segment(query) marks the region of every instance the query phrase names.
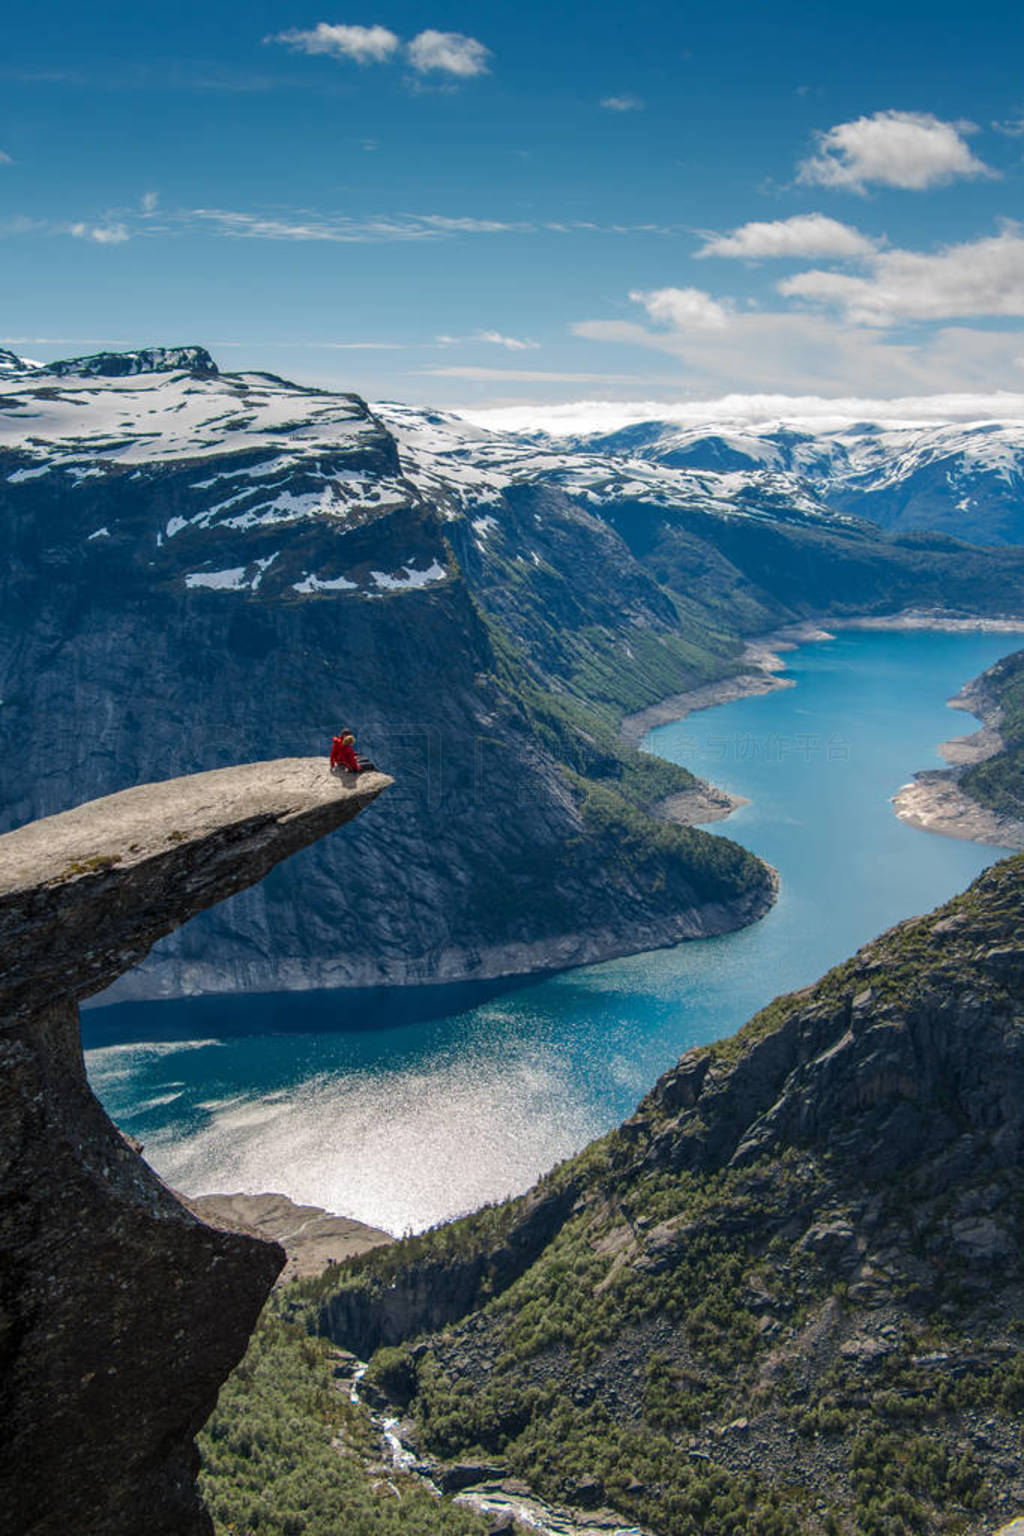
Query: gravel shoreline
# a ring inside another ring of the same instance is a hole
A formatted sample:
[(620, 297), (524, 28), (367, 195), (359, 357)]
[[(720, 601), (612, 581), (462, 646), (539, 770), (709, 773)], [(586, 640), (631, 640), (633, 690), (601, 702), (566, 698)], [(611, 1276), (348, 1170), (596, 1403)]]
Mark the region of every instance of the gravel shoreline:
[(916, 829), (1014, 851), (1024, 850), (1024, 821), (1000, 815), (977, 802), (960, 786), (965, 768), (994, 756), (1004, 745), (998, 727), (1002, 710), (979, 679), (972, 679), (948, 703), (950, 707), (970, 713), (982, 722), (981, 729), (943, 742), (937, 749), (951, 766), (946, 769), (921, 770), (891, 798), (895, 814), (904, 823)]
[[(623, 719), (620, 729), (624, 741), (637, 748), (647, 733), (658, 726), (685, 719), (692, 713), (795, 685), (794, 680), (776, 675), (787, 666), (783, 654), (804, 644), (832, 639), (840, 629), (1024, 634), (1024, 617), (990, 618), (951, 615), (924, 610), (910, 610), (889, 616), (825, 617), (796, 623), (748, 640), (738, 661), (742, 671), (669, 697)], [(1015, 850), (1024, 849), (1024, 823), (1001, 817), (975, 802), (958, 785), (964, 767), (993, 755), (1003, 747), (997, 728), (998, 708), (972, 680), (948, 703), (975, 715), (983, 722), (982, 729), (942, 744), (938, 749), (952, 766), (944, 770), (922, 770), (891, 799), (896, 815), (909, 826), (939, 834)], [(653, 808), (656, 815), (688, 826), (726, 819), (744, 800), (700, 779), (691, 791), (668, 797)]]

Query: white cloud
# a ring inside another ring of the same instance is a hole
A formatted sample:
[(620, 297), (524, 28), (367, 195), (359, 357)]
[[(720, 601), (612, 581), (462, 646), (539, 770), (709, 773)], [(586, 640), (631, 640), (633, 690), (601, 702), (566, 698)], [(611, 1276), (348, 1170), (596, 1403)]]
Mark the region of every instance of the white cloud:
[(629, 299), (643, 305), (651, 319), (680, 331), (720, 329), (726, 325), (729, 317), (727, 310), (704, 291), (693, 287), (681, 288), (670, 287), (647, 292), (632, 291)]
[(406, 47), (411, 66), (419, 73), (441, 72), (460, 78), (468, 78), (488, 73), (489, 50), (476, 39), (457, 32), (444, 32), (428, 29), (415, 36)]
[(571, 326), (574, 334), (583, 339), (649, 349), (674, 358), (680, 369), (680, 389), (796, 391), (828, 395), (882, 392), (923, 394), (943, 390), (991, 391), (994, 387), (1020, 388), (1020, 331), (996, 331), (950, 326), (907, 339), (824, 315), (804, 312), (736, 312), (723, 309), (723, 323), (716, 327), (695, 327), (689, 324), (652, 326), (625, 320), (587, 320)]
[(605, 373), (577, 372), (552, 372), (537, 370), (520, 370), (470, 366), (433, 367), (417, 370), (418, 375), (440, 378), (456, 378), (465, 380), (491, 382), (525, 382), (594, 383), (623, 382), (623, 376)]
[(505, 335), (495, 330), (485, 330), (474, 333), (474, 339), (480, 341), (500, 346), (513, 351), (535, 350), (539, 347), (539, 343), (528, 339), (522, 339)]
[(155, 212), (159, 203), (159, 194), (155, 191), (151, 190), (144, 193), (141, 200), (141, 207), (144, 214), (151, 214)]
[(816, 269), (787, 278), (777, 286), (784, 296), (837, 306), (849, 323), (882, 327), (903, 322), (983, 316), (1024, 316), (1024, 233), (1009, 225), (998, 236), (948, 247), (932, 255), (897, 249), (874, 254), (869, 275), (859, 276)]
[(996, 393), (944, 394), (889, 398), (736, 393), (713, 399), (677, 401), (652, 399), (629, 401), (589, 400), (538, 405), (532, 403), (499, 407), (459, 408), (456, 413), (469, 422), (491, 430), (529, 432), (541, 430), (555, 436), (617, 431), (627, 426), (654, 420), (686, 426), (745, 426), (784, 424), (794, 428), (837, 432), (861, 422), (872, 422), (888, 428), (947, 422), (1024, 421), (1024, 393), (1000, 392)]
[(715, 256), (755, 260), (766, 258), (862, 257), (875, 251), (875, 242), (856, 229), (819, 213), (811, 213), (768, 222), (749, 222), (727, 235), (709, 237), (703, 247), (696, 253), (697, 257)]
[(381, 25), (368, 26), (335, 24), (320, 22), (311, 30), (293, 29), (266, 37), (264, 42), (281, 42), (295, 51), (313, 55), (326, 55), (338, 58), (348, 58), (361, 65), (386, 62), (394, 56), (401, 42), (396, 34)]
[(1020, 118), (1002, 121), (993, 121), (991, 126), (994, 131), (1009, 137), (1019, 137), (1024, 135), (1024, 118)]
[(603, 98), (600, 103), (603, 108), (619, 113), (644, 110), (645, 102), (635, 94), (627, 93), (625, 94)]
[(498, 235), (573, 234), (620, 235), (637, 231), (648, 234), (675, 234), (675, 228), (650, 225), (601, 225), (587, 221), (509, 221), (471, 216), (402, 213), (361, 218), (301, 209), (266, 214), (224, 209), (197, 208), (167, 214), (167, 221), (179, 227), (207, 227), (220, 235), (238, 238), (353, 243), (442, 239), (468, 235)]
[(432, 239), (441, 237), (442, 231), (422, 219), (384, 216), (359, 220), (347, 217), (298, 212), (280, 216), (262, 215), (223, 209), (192, 209), (183, 216), (183, 222), (205, 224), (220, 235), (237, 238), (342, 243), (367, 243)]
[(101, 245), (113, 245), (123, 243), (130, 239), (129, 232), (122, 223), (115, 223), (98, 226), (89, 225), (83, 222), (78, 222), (69, 226), (69, 233), (76, 238), (88, 240)]
[(973, 155), (963, 136), (973, 125), (947, 123), (930, 114), (888, 110), (837, 125), (817, 135), (818, 153), (802, 162), (797, 179), (803, 183), (837, 187), (863, 192), (869, 184), (920, 190), (962, 178), (996, 174)]
[(5, 164), (12, 164), (13, 162), (12, 157), (7, 153), (1, 150), (0, 151), (0, 165)]
[(467, 336), (438, 335), (435, 339), (437, 343), (443, 346), (463, 344), (469, 342), (479, 342), (497, 345), (512, 351), (536, 350), (540, 346), (537, 342), (505, 335), (494, 329), (478, 330)]
[(439, 215), (422, 215), (416, 217), (425, 225), (446, 233), (500, 233), (516, 231), (522, 231), (536, 227), (526, 223), (511, 223), (503, 221), (470, 217), (454, 217)]

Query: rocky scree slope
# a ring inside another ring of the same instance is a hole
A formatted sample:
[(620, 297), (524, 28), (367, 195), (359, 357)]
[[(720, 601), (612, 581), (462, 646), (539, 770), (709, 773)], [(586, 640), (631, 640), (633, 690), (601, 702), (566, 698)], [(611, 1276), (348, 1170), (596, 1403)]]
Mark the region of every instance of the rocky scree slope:
[(246, 765), (137, 787), (0, 837), (0, 1468), (0, 1533), (9, 1536), (139, 1536), (200, 1536), (213, 1530), (196, 1494), (194, 1436), (214, 1406), (218, 1388), (240, 1357), (285, 1255), (276, 1244), (203, 1223), (161, 1183), (108, 1118), (87, 1086), (76, 1005), (140, 959), (162, 934), (265, 874), (272, 865), (358, 815), (391, 781), (381, 774), (344, 782), (330, 775), (324, 760), (299, 759)]
[(471, 517), (407, 479), (394, 437), (356, 397), (303, 389), (266, 375), (219, 375), (209, 357), (175, 352), (134, 363), (99, 358), (17, 377), (2, 393), (1, 537), (6, 561), (0, 637), (0, 738), (21, 748), (6, 755), (3, 814), (7, 826), (140, 779), (252, 754), (320, 752), (339, 724), (355, 724), (362, 748), (401, 777), (392, 816), (374, 839), (356, 834), (352, 869), (336, 849), (322, 847), (167, 943), (122, 985), (122, 995), (483, 977), (579, 962), (734, 927), (761, 914), (773, 898), (769, 872), (735, 844), (651, 820), (644, 808), (693, 780), (618, 743), (616, 702), (657, 697), (726, 658), (731, 644), (717, 635), (699, 646), (681, 637), (677, 609), (606, 525), (553, 491), (527, 508), (501, 495)]
[(1022, 1169), (1024, 1146), (1024, 856), (993, 866), (964, 893), (928, 916), (901, 923), (813, 986), (772, 1003), (732, 1039), (687, 1053), (621, 1128), (554, 1171), (528, 1195), (355, 1261), (343, 1272), (285, 1293), (337, 1343), (358, 1353), (380, 1347), (366, 1379), (403, 1408), (408, 1441), (473, 1480), (489, 1462), (557, 1500), (610, 1507), (662, 1536), (741, 1532), (757, 1536), (892, 1536), (947, 1530), (979, 1536), (1024, 1510)]

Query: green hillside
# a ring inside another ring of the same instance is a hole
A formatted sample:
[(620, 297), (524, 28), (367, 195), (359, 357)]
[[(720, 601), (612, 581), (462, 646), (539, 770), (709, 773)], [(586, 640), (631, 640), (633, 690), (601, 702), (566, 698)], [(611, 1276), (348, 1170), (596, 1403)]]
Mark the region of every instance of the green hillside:
[(1024, 819), (1024, 650), (1003, 659), (983, 675), (983, 686), (986, 693), (1001, 710), (999, 729), (1004, 743), (1003, 749), (993, 757), (966, 770), (960, 783), (971, 797), (999, 814)]
[(903, 1535), (937, 1531), (990, 1533), (1001, 1512), (1024, 1509), (1024, 1376), (1019, 1353), (1024, 1332), (1021, 1168), (1024, 1146), (1024, 856), (1000, 863), (935, 914), (901, 924), (807, 990), (775, 1001), (729, 1041), (690, 1052), (649, 1094), (630, 1121), (548, 1175), (530, 1194), (374, 1253), (285, 1293), (284, 1310), (360, 1354), (377, 1347), (369, 1378), (413, 1418), (418, 1446), (439, 1460), (494, 1459), (554, 1502), (607, 1505), (659, 1536)]

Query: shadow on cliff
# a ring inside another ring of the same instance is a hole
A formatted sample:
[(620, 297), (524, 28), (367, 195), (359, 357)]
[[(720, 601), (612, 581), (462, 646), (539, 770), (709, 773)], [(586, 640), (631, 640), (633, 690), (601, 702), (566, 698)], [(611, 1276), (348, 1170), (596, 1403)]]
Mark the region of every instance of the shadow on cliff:
[(418, 988), (317, 989), (299, 993), (274, 993), (144, 1001), (85, 1007), (82, 1014), (82, 1041), (86, 1051), (115, 1045), (208, 1038), (236, 1038), (274, 1034), (360, 1033), (412, 1027), (469, 1012), (499, 997), (508, 996), (537, 984), (538, 977), (527, 976), (476, 983), (459, 983)]

